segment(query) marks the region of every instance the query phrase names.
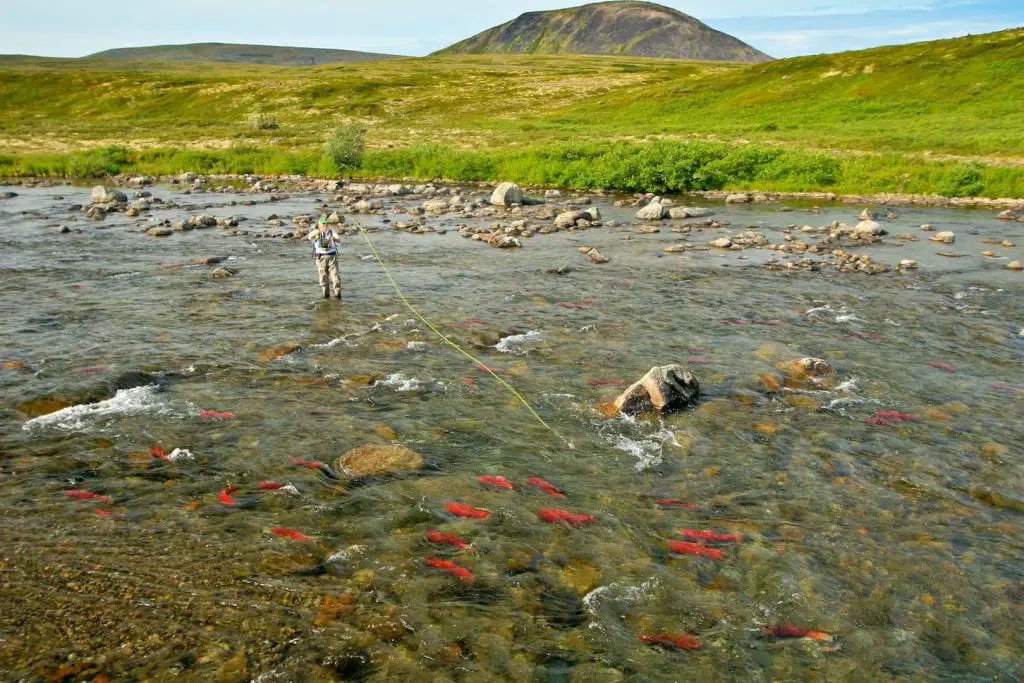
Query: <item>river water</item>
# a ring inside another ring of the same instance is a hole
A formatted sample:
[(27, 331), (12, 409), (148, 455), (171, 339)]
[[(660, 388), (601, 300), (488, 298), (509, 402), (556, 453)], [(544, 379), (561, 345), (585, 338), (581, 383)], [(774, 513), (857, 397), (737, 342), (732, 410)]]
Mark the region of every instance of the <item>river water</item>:
[[(200, 213), (249, 218), (244, 236), (213, 228), (154, 239), (138, 232), (149, 218), (86, 221), (72, 205), (88, 203), (88, 187), (24, 188), (0, 204), (0, 277), (3, 281), (0, 366), (0, 678), (34, 680), (467, 680), (613, 681), (738, 680), (1020, 680), (1024, 658), (1024, 463), (1024, 279), (981, 250), (1021, 259), (1024, 224), (997, 221), (990, 212), (905, 209), (886, 229), (921, 234), (919, 243), (892, 240), (858, 250), (887, 265), (916, 258), (921, 270), (902, 273), (773, 272), (762, 267), (771, 250), (663, 252), (684, 239), (666, 221), (657, 235), (637, 234), (630, 210), (595, 201), (619, 226), (535, 236), (513, 251), (494, 249), (456, 234), (412, 235), (390, 229), (380, 216), (362, 216), (396, 281), (426, 317), (514, 386), (552, 428), (547, 430), (499, 383), (437, 337), (404, 307), (360, 236), (346, 237), (341, 260), (344, 301), (320, 300), (307, 244), (259, 237), (268, 214), (314, 213), (330, 195), (304, 191), (268, 204), (264, 195), (183, 194), (167, 186), (152, 191), (178, 205), (152, 215), (175, 220)], [(704, 389), (698, 407), (661, 418), (607, 418), (597, 408), (655, 365), (688, 364)], [(778, 243), (786, 226), (853, 220), (859, 208), (802, 204), (730, 206), (703, 202), (731, 227), (689, 234), (693, 246), (753, 226)], [(333, 464), (340, 455), (364, 444), (400, 444), (424, 456), (423, 470), (398, 477), (350, 478)], [(807, 356), (829, 360), (837, 374), (825, 388), (779, 386), (779, 364)], [(739, 541), (707, 542), (722, 558), (669, 552), (683, 528), (739, 535)], [(699, 650), (665, 649), (640, 636), (690, 633), (704, 644)], [(537, 518), (543, 507), (596, 517), (578, 528)], [(220, 281), (191, 258), (225, 256), (238, 275)], [(831, 638), (779, 638), (764, 630), (782, 624), (827, 633)], [(470, 582), (426, 564), (428, 558), (450, 559), (476, 575)], [(488, 509), (489, 519), (459, 518), (445, 510), (450, 501)], [(432, 544), (425, 535), (436, 528), (473, 544), (465, 549)], [(954, 247), (928, 243), (923, 223), (958, 234)], [(446, 216), (428, 221), (436, 227), (496, 222)], [(486, 488), (480, 475), (507, 476), (515, 490)], [(542, 476), (566, 494), (555, 498), (525, 480)], [(593, 265), (577, 249), (594, 245), (612, 261)], [(302, 349), (268, 361), (261, 353), (286, 342)], [(1010, 240), (1019, 247), (990, 246), (985, 239)], [(327, 462), (331, 472), (295, 461)], [(260, 492), (261, 480), (286, 486)]]

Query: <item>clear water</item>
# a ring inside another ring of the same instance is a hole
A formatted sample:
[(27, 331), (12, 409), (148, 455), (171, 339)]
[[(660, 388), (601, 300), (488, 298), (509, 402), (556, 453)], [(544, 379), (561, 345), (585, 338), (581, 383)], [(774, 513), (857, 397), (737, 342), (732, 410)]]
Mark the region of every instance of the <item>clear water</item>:
[[(397, 280), (422, 312), (520, 390), (558, 434), (545, 430), (505, 389), (411, 318), (359, 237), (348, 237), (341, 258), (345, 301), (320, 301), (307, 245), (289, 240), (233, 236), (217, 228), (150, 239), (123, 215), (93, 224), (69, 207), (88, 200), (88, 187), (26, 188), (0, 204), (1, 359), (0, 468), (0, 670), (5, 678), (201, 680), (691, 680), (1020, 680), (1022, 670), (1024, 365), (1024, 279), (979, 254), (986, 247), (1019, 259), (1021, 250), (983, 245), (987, 237), (1024, 244), (1024, 224), (998, 222), (988, 213), (904, 210), (890, 232), (916, 232), (922, 222), (957, 232), (959, 259), (942, 258), (928, 241), (862, 249), (884, 264), (914, 257), (922, 270), (908, 274), (776, 273), (761, 268), (771, 251), (662, 253), (680, 234), (639, 235), (629, 226), (534, 237), (516, 252), (493, 249), (455, 234), (413, 236), (391, 230), (377, 217), (363, 217)], [(596, 408), (653, 366), (690, 361), (706, 393), (699, 408), (656, 420), (607, 419)], [(427, 467), (416, 476), (355, 481), (295, 465), (289, 457), (333, 463), (343, 452), (366, 443), (398, 443), (423, 454)], [(182, 195), (157, 189), (181, 208), (153, 212), (161, 220), (200, 212), (251, 217), (242, 228), (262, 233), (265, 216), (314, 212), (328, 197), (307, 192), (273, 204), (227, 206), (232, 195)], [(787, 224), (853, 222), (854, 208), (717, 205), (717, 218), (766, 231), (774, 242)], [(808, 355), (832, 362), (843, 388), (824, 392), (768, 391), (760, 377), (776, 364)], [(721, 561), (667, 552), (681, 527), (742, 534)], [(134, 369), (169, 375), (166, 389), (115, 392), (103, 383)], [(31, 421), (17, 406), (53, 394), (89, 405)], [(675, 653), (640, 642), (640, 634), (694, 633), (704, 649)], [(828, 632), (832, 641), (765, 638), (758, 628), (783, 623)], [(541, 522), (535, 512), (549, 506), (598, 517), (580, 530)], [(191, 258), (228, 255), (239, 276), (217, 281)], [(424, 564), (431, 555), (453, 559), (478, 577), (470, 585)], [(457, 534), (475, 546), (467, 551), (431, 545), (424, 536), (429, 528)], [(492, 510), (489, 520), (457, 519), (443, 509), (452, 500)], [(514, 492), (486, 490), (478, 475), (505, 475), (518, 486)], [(881, 409), (918, 417), (889, 426), (864, 422)], [(524, 482), (538, 474), (568, 493), (557, 500)], [(303, 350), (265, 363), (260, 352), (285, 342)], [(612, 262), (593, 266), (577, 251), (582, 244), (598, 247)], [(150, 445), (189, 453), (169, 463), (146, 455)], [(114, 504), (68, 497), (69, 488), (109, 494)], [(294, 492), (258, 493), (261, 480), (293, 484)], [(632, 214), (600, 201), (605, 218), (628, 222)], [(657, 496), (692, 502), (697, 508), (661, 509)], [(297, 529), (313, 542), (274, 535), (274, 527)], [(219, 503), (218, 492), (234, 484), (236, 505)], [(204, 419), (203, 409), (235, 413), (234, 420)], [(720, 233), (704, 230), (689, 239), (702, 245)], [(55, 234), (58, 223), (81, 228), (82, 234)], [(574, 269), (563, 277), (544, 272), (564, 264)]]

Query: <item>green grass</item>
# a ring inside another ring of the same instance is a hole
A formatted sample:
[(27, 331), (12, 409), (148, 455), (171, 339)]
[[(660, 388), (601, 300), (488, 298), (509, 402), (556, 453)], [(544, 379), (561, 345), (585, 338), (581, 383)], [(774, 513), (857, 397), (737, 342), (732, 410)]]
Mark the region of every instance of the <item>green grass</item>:
[[(100, 175), (114, 170), (331, 173), (320, 152), (331, 131), (344, 121), (362, 124), (370, 130), (363, 174), (532, 182), (622, 189), (663, 190), (708, 187), (875, 192), (938, 192), (955, 195), (1024, 196), (1024, 125), (1024, 28), (986, 35), (751, 65), (632, 58), (528, 55), (461, 55), (298, 68), (248, 65), (0, 58), (0, 173)], [(251, 115), (265, 113), (281, 125), (277, 130), (253, 130)]]
[[(955, 161), (924, 162), (899, 155), (842, 158), (826, 153), (697, 141), (665, 141), (648, 143), (622, 141), (561, 143), (515, 150), (464, 150), (434, 144), (368, 152), (353, 172), (360, 176), (436, 178), (465, 181), (511, 180), (519, 183), (582, 188), (609, 188), (626, 191), (681, 192), (696, 190), (759, 188), (768, 191), (799, 191), (830, 190), (840, 193), (900, 192), (914, 194), (939, 193), (948, 196), (1024, 197), (1024, 175), (1019, 168)], [(100, 148), (81, 152), (40, 155), (0, 155), (0, 176), (56, 176), (99, 177), (121, 173), (170, 175), (192, 170), (200, 173), (337, 175), (340, 171), (329, 156), (317, 150), (293, 152), (263, 147), (241, 146), (220, 150)]]

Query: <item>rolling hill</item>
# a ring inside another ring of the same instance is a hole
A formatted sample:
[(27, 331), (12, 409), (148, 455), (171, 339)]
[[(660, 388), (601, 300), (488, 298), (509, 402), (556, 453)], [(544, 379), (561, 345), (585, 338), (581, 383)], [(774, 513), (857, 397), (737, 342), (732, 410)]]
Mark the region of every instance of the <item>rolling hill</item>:
[(337, 63), (367, 61), (395, 58), (396, 55), (380, 54), (345, 50), (278, 46), (214, 43), (185, 44), (112, 49), (90, 55), (85, 59), (101, 59), (156, 62), (223, 62), (289, 66), (312, 66)]
[[(676, 186), (693, 181), (698, 168), (724, 154), (701, 178), (704, 185), (769, 189), (828, 189), (856, 192), (889, 191), (1024, 197), (1024, 131), (1020, 124), (1020, 94), (1024, 89), (1024, 28), (987, 34), (754, 64), (631, 57), (531, 54), (446, 55), (296, 68), (255, 64), (89, 60), (0, 57), (0, 175), (74, 175), (98, 166), (152, 173), (172, 171), (286, 173), (332, 173), (321, 166), (324, 142), (340, 123), (355, 122), (367, 126), (369, 154), (361, 172), (368, 175), (494, 179), (619, 188)], [(276, 126), (253, 126), (253, 117), (269, 118)], [(592, 151), (611, 150), (595, 162)], [(631, 153), (641, 156), (635, 165), (626, 162)]]
[(614, 1), (597, 3), (559, 10), (526, 13), (511, 21), (485, 31), (442, 50), (438, 54), (528, 53), (612, 55), (748, 62), (768, 62), (772, 58), (726, 33), (720, 32), (677, 10), (649, 2)]

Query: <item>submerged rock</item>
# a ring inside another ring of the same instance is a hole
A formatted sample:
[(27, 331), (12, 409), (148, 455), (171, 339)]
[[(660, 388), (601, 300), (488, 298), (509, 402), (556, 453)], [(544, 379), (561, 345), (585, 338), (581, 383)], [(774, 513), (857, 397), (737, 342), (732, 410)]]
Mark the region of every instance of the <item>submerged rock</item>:
[(238, 270), (230, 267), (222, 266), (213, 271), (210, 276), (216, 279), (226, 279), (238, 274)]
[(667, 412), (687, 407), (696, 401), (700, 393), (700, 387), (697, 378), (682, 365), (668, 365), (653, 368), (642, 378), (623, 392), (614, 402), (615, 409), (624, 414), (634, 415), (653, 410)]
[(259, 354), (258, 362), (263, 363), (294, 353), (302, 349), (299, 344), (292, 343), (283, 343), (263, 351)]
[(418, 470), (423, 467), (424, 460), (421, 455), (405, 447), (393, 445), (378, 445), (368, 444), (351, 450), (340, 457), (337, 462), (337, 469), (352, 475), (361, 476), (371, 476)]
[(785, 374), (787, 386), (793, 387), (811, 384), (820, 386), (835, 377), (835, 371), (829, 362), (822, 359), (809, 357), (777, 364), (776, 368), (780, 370)]

